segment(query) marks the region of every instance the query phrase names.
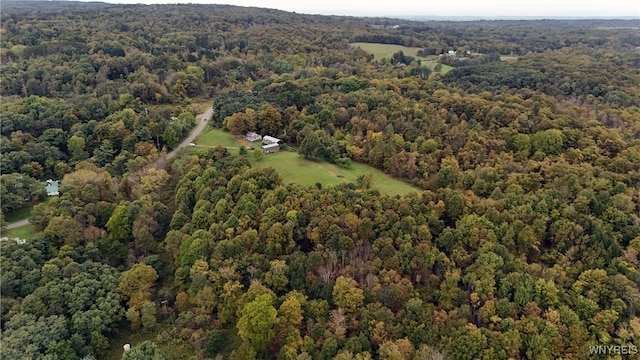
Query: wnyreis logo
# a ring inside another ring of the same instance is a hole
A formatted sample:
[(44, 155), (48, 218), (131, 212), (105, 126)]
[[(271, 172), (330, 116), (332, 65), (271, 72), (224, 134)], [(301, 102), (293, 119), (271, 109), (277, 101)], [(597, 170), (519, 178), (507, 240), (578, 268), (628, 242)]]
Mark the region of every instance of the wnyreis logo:
[(638, 350), (637, 346), (633, 345), (599, 345), (597, 346), (590, 346), (590, 354), (593, 355), (597, 354), (606, 355), (634, 355), (638, 354)]

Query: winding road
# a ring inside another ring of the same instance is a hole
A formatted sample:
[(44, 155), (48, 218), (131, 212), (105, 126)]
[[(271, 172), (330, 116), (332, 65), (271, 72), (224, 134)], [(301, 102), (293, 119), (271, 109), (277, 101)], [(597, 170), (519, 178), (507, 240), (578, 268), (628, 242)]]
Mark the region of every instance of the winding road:
[(201, 133), (206, 126), (208, 121), (211, 117), (213, 113), (213, 108), (209, 107), (206, 112), (197, 116), (199, 122), (195, 129), (191, 133), (188, 137), (173, 150), (166, 155), (165, 160), (170, 159), (175, 156), (179, 149), (187, 146), (194, 141), (197, 136)]
[[(156, 167), (166, 160), (173, 158), (180, 149), (187, 146), (194, 141), (197, 136), (203, 131), (207, 124), (207, 122), (211, 117), (213, 113), (213, 108), (209, 107), (205, 112), (201, 114), (196, 117), (199, 121), (196, 127), (185, 140), (178, 145), (175, 149), (168, 153), (164, 159), (160, 159), (154, 163)], [(13, 223), (7, 224), (6, 228), (7, 230), (16, 228), (24, 226), (29, 224), (29, 219), (24, 219)]]

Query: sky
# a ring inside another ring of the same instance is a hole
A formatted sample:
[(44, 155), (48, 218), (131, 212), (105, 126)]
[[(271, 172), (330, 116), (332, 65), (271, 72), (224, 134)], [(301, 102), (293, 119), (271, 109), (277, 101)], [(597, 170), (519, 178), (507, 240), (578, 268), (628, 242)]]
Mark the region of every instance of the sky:
[(212, 3), (271, 8), (310, 14), (365, 16), (464, 16), (495, 17), (512, 16), (519, 17), (608, 17), (629, 17), (640, 18), (640, 0), (436, 0), (362, 0), (358, 1), (340, 0), (239, 0), (102, 0), (108, 2), (125, 3)]

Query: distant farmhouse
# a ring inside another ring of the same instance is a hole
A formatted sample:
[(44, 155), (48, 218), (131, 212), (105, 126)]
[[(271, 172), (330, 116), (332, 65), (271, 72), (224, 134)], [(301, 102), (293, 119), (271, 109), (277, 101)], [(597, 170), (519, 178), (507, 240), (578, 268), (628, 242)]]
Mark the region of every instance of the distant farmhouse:
[(281, 151), (280, 150), (280, 144), (282, 144), (282, 140), (268, 135), (265, 135), (262, 139), (263, 144), (261, 148), (262, 148), (263, 153), (267, 154), (277, 152)]
[(54, 181), (50, 179), (49, 179), (45, 188), (45, 190), (48, 196), (57, 196), (59, 195), (59, 191), (58, 189), (59, 185), (59, 181)]
[(245, 135), (245, 139), (248, 141), (253, 142), (262, 140), (264, 138), (259, 134), (258, 134), (255, 132), (249, 132)]

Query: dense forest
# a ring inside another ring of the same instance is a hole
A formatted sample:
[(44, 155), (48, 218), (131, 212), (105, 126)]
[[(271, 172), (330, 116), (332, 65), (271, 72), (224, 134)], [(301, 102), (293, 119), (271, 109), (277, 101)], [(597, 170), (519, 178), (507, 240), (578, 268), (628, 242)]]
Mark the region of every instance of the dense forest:
[[(99, 3), (4, 1), (0, 12), (1, 114), (0, 199), (3, 233), (9, 216), (36, 202), (29, 220), (38, 232), (24, 244), (3, 240), (0, 251), (0, 352), (2, 359), (400, 359), (622, 359), (638, 357), (640, 341), (640, 22), (636, 20), (565, 20), (445, 22), (305, 15), (265, 9), (212, 5), (115, 5)], [(238, 155), (223, 147), (186, 147), (170, 160), (163, 160), (196, 126), (198, 113), (214, 107), (207, 125), (240, 136), (250, 131), (277, 136), (302, 157), (347, 168), (356, 163), (367, 164), (417, 188), (407, 196), (391, 196), (373, 188), (370, 175), (336, 186), (288, 183), (274, 168), (253, 168), (249, 155)], [(383, 59), (350, 44), (355, 41), (420, 49), (415, 57), (400, 51)], [(60, 179), (59, 196), (47, 197), (42, 183), (49, 179)], [(433, 68), (426, 66), (425, 58), (439, 63)]]

